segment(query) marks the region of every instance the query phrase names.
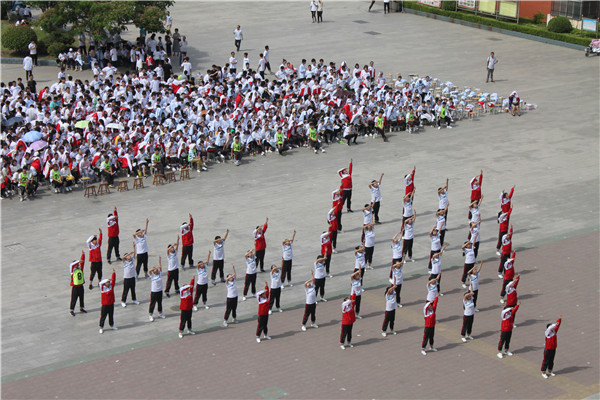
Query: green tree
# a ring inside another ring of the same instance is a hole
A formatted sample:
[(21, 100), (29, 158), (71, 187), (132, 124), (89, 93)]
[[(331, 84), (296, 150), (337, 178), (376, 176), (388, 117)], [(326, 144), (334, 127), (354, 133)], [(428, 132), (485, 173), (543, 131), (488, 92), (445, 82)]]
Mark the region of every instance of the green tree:
[(166, 9), (174, 4), (174, 1), (30, 1), (31, 6), (39, 7), (43, 12), (36, 24), (49, 32), (64, 29), (70, 29), (73, 33), (78, 34), (86, 32), (97, 39), (105, 37), (108, 31), (111, 35), (127, 30), (127, 25), (132, 24), (139, 28), (145, 28), (147, 32), (165, 32), (163, 22), (166, 16)]

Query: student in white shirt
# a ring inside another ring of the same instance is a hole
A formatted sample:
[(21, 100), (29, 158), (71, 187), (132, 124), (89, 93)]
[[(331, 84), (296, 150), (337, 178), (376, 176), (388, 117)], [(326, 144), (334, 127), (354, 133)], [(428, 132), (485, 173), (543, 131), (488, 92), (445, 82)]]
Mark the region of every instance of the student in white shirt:
[(229, 232), (228, 228), (225, 235), (222, 239), (221, 236), (215, 236), (213, 243), (214, 247), (213, 258), (213, 265), (211, 275), (211, 280), (213, 285), (216, 285), (216, 275), (217, 271), (219, 271), (221, 282), (225, 282), (224, 275), (224, 246)]
[(316, 260), (314, 264), (313, 272), (315, 288), (315, 291), (318, 295), (320, 291), (320, 300), (324, 302), (328, 301), (324, 298), (325, 294), (325, 282), (326, 276), (325, 267), (326, 257), (318, 255)]
[(414, 229), (414, 223), (416, 219), (416, 212), (415, 210), (413, 216), (407, 219), (404, 224), (403, 247), (403, 252), (408, 255), (408, 259), (412, 262), (416, 261), (412, 257), (412, 248), (413, 244), (414, 234), (413, 227)]
[(362, 316), (360, 316), (360, 306), (363, 292), (361, 271), (357, 270), (350, 276), (351, 286), (351, 291), (350, 295), (356, 295), (355, 304), (355, 317), (362, 320)]
[(404, 261), (400, 260), (402, 261), (397, 262), (393, 265), (392, 272), (392, 284), (395, 285), (395, 297), (398, 309), (402, 307), (400, 294), (401, 292), (403, 281), (403, 271)]
[(282, 249), (283, 253), (282, 258), (283, 261), (282, 266), (282, 271), (281, 280), (285, 288), (285, 282), (287, 278), (288, 286), (292, 287), (293, 285), (291, 282), (291, 275), (293, 256), (293, 250), (292, 248), (296, 233), (295, 229), (291, 239), (285, 239), (282, 243)]
[(479, 287), (479, 277), (481, 269), (482, 269), (483, 261), (480, 261), (479, 266), (474, 267), (470, 270), (468, 275), (470, 283), (469, 286), (469, 291), (473, 293), (473, 301), (475, 309), (475, 313), (479, 311), (476, 307)]
[(371, 193), (371, 201), (375, 223), (376, 224), (380, 224), (379, 217), (380, 202), (382, 198), (380, 190), (380, 186), (384, 175), (382, 172), (380, 179), (371, 181), (369, 186)]
[(257, 271), (255, 250), (253, 249), (246, 252), (245, 257), (246, 265), (247, 265), (243, 292), (243, 296), (242, 301), (247, 301), (246, 296), (250, 287), (251, 287), (252, 296), (255, 297), (256, 295), (256, 283)]
[(231, 52), (231, 55), (229, 59), (229, 63), (230, 67), (229, 66), (230, 73), (234, 75), (234, 77), (237, 73), (237, 63), (238, 65), (237, 59), (235, 55), (235, 52)]
[(365, 237), (364, 241), (365, 251), (365, 260), (368, 269), (372, 270), (372, 260), (374, 251), (375, 241), (375, 233), (373, 225), (371, 223), (365, 227), (365, 233), (364, 231)]
[(306, 324), (310, 316), (311, 322), (311, 327), (318, 328), (318, 326), (316, 323), (316, 315), (317, 295), (314, 282), (314, 272), (310, 272), (313, 274), (313, 277), (304, 283), (305, 292), (306, 298), (304, 315), (302, 321), (302, 325), (301, 330), (306, 332)]
[(133, 252), (128, 253), (123, 256), (123, 267), (124, 271), (123, 276), (124, 280), (123, 285), (123, 291), (121, 301), (121, 306), (126, 307), (126, 303), (128, 294), (131, 289), (132, 303), (137, 305), (141, 303), (137, 299), (135, 289), (136, 284), (135, 257), (136, 259), (135, 250), (135, 244), (133, 247)]
[(474, 317), (475, 309), (474, 300), (473, 302), (474, 294), (471, 290), (464, 295), (463, 300), (463, 306), (464, 310), (463, 321), (461, 332), (461, 341), (466, 343), (467, 339), (472, 340), (471, 334)]
[(281, 276), (282, 274), (282, 270), (281, 266), (272, 265), (270, 274), (271, 282), (271, 293), (269, 302), (269, 315), (272, 314), (272, 309), (274, 304), (276, 307), (278, 312), (283, 312), (280, 306), (280, 299), (282, 284)]
[(211, 251), (209, 251), (206, 261), (204, 262), (201, 261), (197, 263), (197, 268), (196, 291), (194, 301), (194, 305), (193, 310), (196, 311), (198, 310), (197, 306), (199, 302), (201, 295), (202, 297), (202, 301), (205, 309), (209, 309), (209, 305), (206, 305), (207, 299), (208, 279), (208, 275), (207, 266), (209, 262)]
[(147, 240), (146, 236), (148, 227), (149, 219), (146, 219), (146, 224), (144, 229), (139, 229), (133, 234), (133, 238), (135, 245), (136, 259), (136, 277), (138, 277), (140, 272), (141, 267), (143, 266), (146, 278), (148, 278), (148, 249)]
[(233, 318), (232, 322), (236, 323), (238, 298), (238, 294), (237, 287), (235, 266), (232, 263), (233, 274), (228, 274), (226, 280), (227, 295), (226, 304), (226, 310), (224, 316), (223, 326), (226, 327), (228, 326), (228, 321), (230, 314)]
[(151, 296), (149, 310), (149, 320), (150, 322), (154, 321), (153, 313), (156, 305), (158, 306), (158, 310), (159, 314), (158, 317), (163, 319), (166, 318), (163, 314), (162, 301), (162, 296), (163, 292), (162, 287), (162, 271), (161, 258), (159, 255), (159, 265), (149, 271), (149, 275), (151, 280)]
[(179, 270), (180, 266), (177, 253), (180, 239), (180, 237), (178, 234), (176, 243), (168, 245), (167, 251), (168, 269), (168, 273), (166, 286), (164, 291), (167, 298), (171, 298), (169, 293), (171, 285), (173, 282), (176, 292), (179, 292)]
[(395, 292), (396, 286), (392, 285), (387, 287), (385, 291), (385, 298), (386, 302), (385, 313), (384, 321), (382, 327), (382, 336), (386, 337), (387, 335), (388, 324), (392, 334), (396, 335), (396, 332), (394, 330), (395, 312), (397, 305)]

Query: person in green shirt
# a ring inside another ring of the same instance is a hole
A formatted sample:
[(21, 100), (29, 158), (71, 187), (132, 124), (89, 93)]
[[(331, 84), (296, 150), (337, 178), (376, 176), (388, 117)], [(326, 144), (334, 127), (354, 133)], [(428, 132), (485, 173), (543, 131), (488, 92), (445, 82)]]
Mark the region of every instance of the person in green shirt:
[(164, 166), (163, 157), (160, 151), (160, 148), (157, 146), (154, 153), (153, 153), (151, 158), (152, 162), (152, 166), (155, 174), (164, 174)]
[(231, 157), (234, 161), (235, 166), (239, 166), (242, 156), (242, 144), (241, 144), (239, 135), (235, 136), (234, 140), (231, 146)]
[(381, 134), (382, 137), (384, 142), (387, 142), (387, 139), (385, 135), (385, 120), (383, 116), (383, 111), (379, 111), (378, 115), (375, 118), (375, 128), (377, 132), (377, 133)]
[(32, 180), (27, 170), (20, 169), (16, 172), (18, 172), (18, 184), (20, 196), (20, 201), (30, 201), (29, 196), (31, 193), (31, 182)]
[(101, 161), (101, 167), (100, 165), (101, 174), (109, 185), (109, 187), (113, 188), (114, 187), (113, 182), (114, 184), (114, 171), (109, 159), (108, 160), (108, 156), (107, 155), (105, 159)]
[(441, 106), (439, 110), (438, 125), (438, 130), (441, 129), (441, 122), (444, 121), (447, 123), (447, 128), (452, 128), (450, 125), (451, 121), (452, 121), (449, 115), (449, 111), (447, 107), (447, 103), (444, 101)]
[(287, 150), (287, 146), (285, 144), (284, 137), (281, 126), (277, 128), (277, 130), (275, 136), (277, 147), (279, 154), (282, 155)]
[(50, 176), (51, 182), (54, 187), (56, 194), (60, 191), (64, 194), (65, 189), (64, 188), (64, 182), (61, 177), (59, 169), (57, 164), (54, 164), (51, 171), (50, 172)]
[(310, 147), (314, 150), (316, 154), (320, 148), (321, 152), (325, 152), (326, 151), (322, 148), (320, 143), (318, 139), (318, 133), (316, 128), (314, 122), (311, 122), (309, 126), (308, 134), (308, 138)]

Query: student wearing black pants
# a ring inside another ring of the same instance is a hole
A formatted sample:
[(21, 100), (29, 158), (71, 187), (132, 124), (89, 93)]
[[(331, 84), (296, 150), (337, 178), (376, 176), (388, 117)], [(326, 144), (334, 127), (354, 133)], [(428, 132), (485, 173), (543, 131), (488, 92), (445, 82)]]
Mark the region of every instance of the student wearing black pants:
[[(302, 326), (301, 330), (306, 332), (306, 324), (310, 316), (311, 322), (311, 326), (318, 329), (318, 325), (316, 323), (316, 315), (317, 295), (314, 283), (314, 277), (304, 283), (305, 292), (306, 296), (305, 311), (302, 321)], [(310, 272), (314, 274), (314, 272)]]
[[(272, 265), (270, 274), (271, 278), (271, 285), (269, 303), (269, 314), (271, 314), (272, 307), (275, 305), (278, 311), (281, 312), (280, 303), (281, 290), (282, 282), (281, 278), (282, 272), (282, 267), (280, 266)], [(282, 262), (283, 265), (283, 259)]]
[(165, 289), (165, 296), (170, 297), (169, 290), (170, 292), (171, 284), (173, 283), (175, 287), (175, 291), (179, 293), (179, 265), (177, 252), (180, 238), (178, 234), (176, 245), (169, 245), (167, 250), (168, 268), (168, 272), (167, 281)]
[(144, 268), (145, 276), (148, 277), (148, 251), (147, 238), (146, 238), (149, 221), (149, 219), (146, 219), (146, 224), (144, 229), (139, 229), (133, 234), (133, 238), (136, 248), (137, 259), (136, 266), (136, 276), (139, 276), (141, 266), (145, 267)]
[(136, 258), (137, 259), (136, 264), (136, 274), (138, 277), (142, 266), (147, 277), (148, 273), (148, 253), (141, 253), (143, 254), (138, 254)]
[(157, 306), (159, 314), (158, 317), (164, 319), (165, 317), (162, 312), (163, 311), (162, 304), (162, 271), (161, 258), (159, 255), (159, 266), (151, 269), (149, 272), (149, 274), (151, 281), (151, 299), (149, 307), (149, 318), (150, 322), (154, 321), (153, 314), (155, 306)]
[(228, 321), (230, 314), (233, 318), (233, 323), (237, 322), (236, 319), (237, 315), (238, 295), (236, 275), (235, 267), (232, 263), (233, 274), (228, 274), (225, 281), (227, 289), (226, 310), (224, 316), (223, 326), (226, 327), (228, 326)]
[(461, 331), (462, 341), (465, 342), (469, 339), (473, 339), (471, 336), (472, 327), (473, 323), (475, 310), (474, 299), (474, 293), (472, 289), (464, 295), (463, 300), (463, 305), (464, 311), (462, 328)]
[(395, 312), (397, 304), (395, 291), (396, 287), (394, 284), (386, 289), (385, 295), (386, 303), (386, 307), (384, 321), (382, 327), (382, 336), (386, 337), (388, 325), (393, 334), (397, 334), (394, 330), (395, 316)]
[(295, 239), (296, 231), (294, 230), (293, 234), (291, 239), (285, 239), (282, 243), (282, 249), (283, 253), (282, 257), (283, 261), (282, 266), (282, 274), (281, 279), (283, 285), (287, 279), (289, 286), (292, 286), (291, 281), (291, 273), (293, 258), (293, 243)]
[(326, 274), (325, 267), (326, 257), (322, 255), (318, 255), (315, 262), (313, 271), (315, 292), (319, 296), (322, 301), (328, 301), (324, 298), (325, 292), (325, 286)]
[(102, 334), (105, 321), (107, 316), (109, 320), (109, 326), (114, 330), (118, 329), (114, 325), (114, 289), (116, 278), (116, 274), (113, 268), (112, 276), (110, 280), (108, 279), (102, 280), (99, 284), (101, 292), (101, 315), (99, 323), (99, 333)]

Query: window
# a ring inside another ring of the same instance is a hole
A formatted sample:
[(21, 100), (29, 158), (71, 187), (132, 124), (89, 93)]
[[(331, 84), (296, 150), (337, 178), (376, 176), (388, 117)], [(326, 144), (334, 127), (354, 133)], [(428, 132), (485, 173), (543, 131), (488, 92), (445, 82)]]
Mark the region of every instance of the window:
[(580, 19), (583, 13), (583, 17), (597, 19), (599, 16), (599, 2), (595, 1), (569, 0), (558, 0), (552, 2), (552, 15), (559, 16), (565, 16), (574, 19)]

